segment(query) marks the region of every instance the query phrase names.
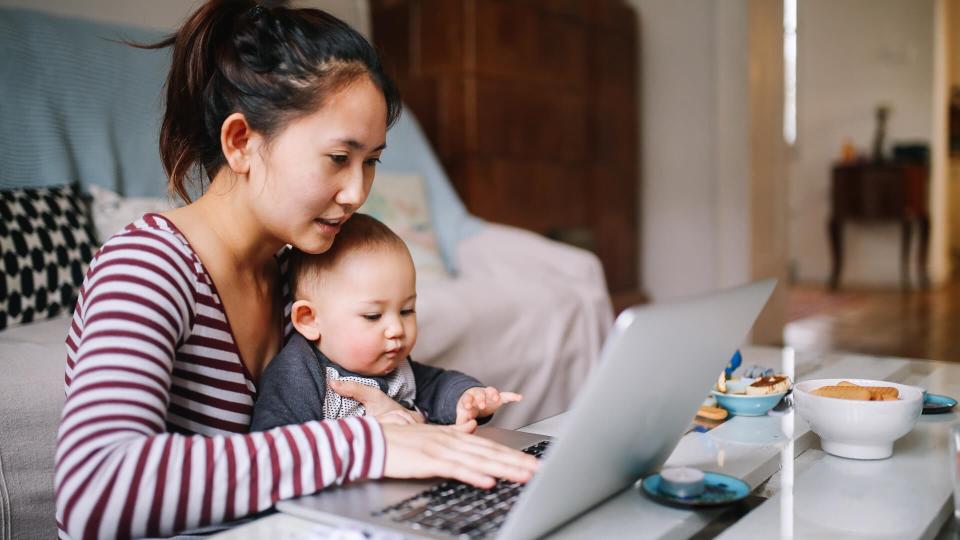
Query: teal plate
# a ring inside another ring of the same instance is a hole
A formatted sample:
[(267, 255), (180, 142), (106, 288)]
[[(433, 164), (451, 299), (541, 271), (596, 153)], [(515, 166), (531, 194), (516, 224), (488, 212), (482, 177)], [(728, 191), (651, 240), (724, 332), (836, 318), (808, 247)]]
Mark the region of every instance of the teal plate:
[(957, 400), (944, 395), (925, 393), (924, 397), (922, 414), (941, 414), (950, 412), (958, 404)]
[(661, 479), (660, 473), (655, 473), (643, 479), (641, 489), (648, 496), (657, 502), (672, 506), (684, 508), (697, 508), (721, 506), (737, 502), (745, 498), (751, 492), (748, 484), (737, 478), (723, 474), (705, 471), (705, 489), (701, 495), (690, 497), (678, 497), (660, 491)]

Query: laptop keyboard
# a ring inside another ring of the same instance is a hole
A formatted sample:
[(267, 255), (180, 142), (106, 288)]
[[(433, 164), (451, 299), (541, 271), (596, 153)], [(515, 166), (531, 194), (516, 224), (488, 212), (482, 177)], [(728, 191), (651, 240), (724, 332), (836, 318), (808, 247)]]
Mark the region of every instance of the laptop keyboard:
[[(515, 482), (500, 480), (492, 489), (480, 489), (458, 481), (451, 480), (432, 487), (398, 503), (372, 513), (376, 517), (383, 517), (398, 522), (409, 523), (412, 527), (436, 531), (467, 539), (483, 538), (494, 534), (501, 526), (524, 486)], [(551, 441), (543, 441), (522, 450), (540, 458)]]

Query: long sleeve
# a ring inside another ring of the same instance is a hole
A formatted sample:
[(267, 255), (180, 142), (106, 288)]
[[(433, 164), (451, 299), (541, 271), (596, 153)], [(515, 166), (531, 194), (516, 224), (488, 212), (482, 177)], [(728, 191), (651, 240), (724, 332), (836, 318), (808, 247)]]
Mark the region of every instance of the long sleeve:
[[(484, 385), (474, 378), (460, 372), (452, 370), (445, 370), (409, 360), (414, 373), (417, 389), (416, 405), (425, 415), (428, 422), (440, 424), (452, 424), (456, 422), (456, 409), (460, 396), (468, 389), (474, 387), (483, 387)], [(488, 421), (490, 417), (479, 419), (481, 424)]]
[[(171, 234), (153, 230), (132, 230), (109, 241), (91, 264), (67, 339), (68, 357), (66, 377), (67, 394), (58, 435), (55, 476), (57, 518), (62, 537), (79, 538), (156, 536), (234, 519), (269, 508), (275, 501), (312, 492), (333, 484), (382, 476), (385, 451), (382, 433), (376, 421), (362, 418), (308, 423), (278, 428), (264, 433), (228, 433), (239, 405), (224, 398), (233, 389), (217, 379), (218, 369), (229, 369), (212, 349), (203, 357), (203, 341), (177, 361), (194, 325), (210, 324), (209, 306), (198, 300), (196, 263)], [(167, 432), (176, 403), (178, 414), (219, 434), (207, 436)], [(205, 408), (190, 409), (182, 403), (202, 403)]]

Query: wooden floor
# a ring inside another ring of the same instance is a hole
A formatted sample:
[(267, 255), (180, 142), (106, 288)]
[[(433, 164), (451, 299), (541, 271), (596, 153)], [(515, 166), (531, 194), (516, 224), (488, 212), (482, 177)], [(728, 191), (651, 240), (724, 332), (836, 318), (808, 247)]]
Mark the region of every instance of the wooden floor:
[(843, 290), (833, 293), (821, 286), (805, 285), (794, 286), (789, 293), (788, 308), (788, 322), (784, 332), (784, 343), (800, 350), (835, 350), (879, 355), (934, 359), (960, 363), (960, 283), (954, 283), (937, 290), (906, 292), (891, 290)]

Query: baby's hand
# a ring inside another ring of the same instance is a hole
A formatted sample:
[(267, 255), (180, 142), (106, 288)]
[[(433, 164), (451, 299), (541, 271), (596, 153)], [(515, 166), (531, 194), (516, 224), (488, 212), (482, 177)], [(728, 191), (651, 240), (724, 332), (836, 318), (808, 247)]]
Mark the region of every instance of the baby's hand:
[(474, 387), (467, 390), (462, 394), (457, 404), (457, 413), (456, 424), (463, 424), (473, 420), (491, 415), (503, 405), (508, 403), (522, 400), (522, 395), (511, 392), (501, 392), (495, 388), (489, 386), (485, 388)]

